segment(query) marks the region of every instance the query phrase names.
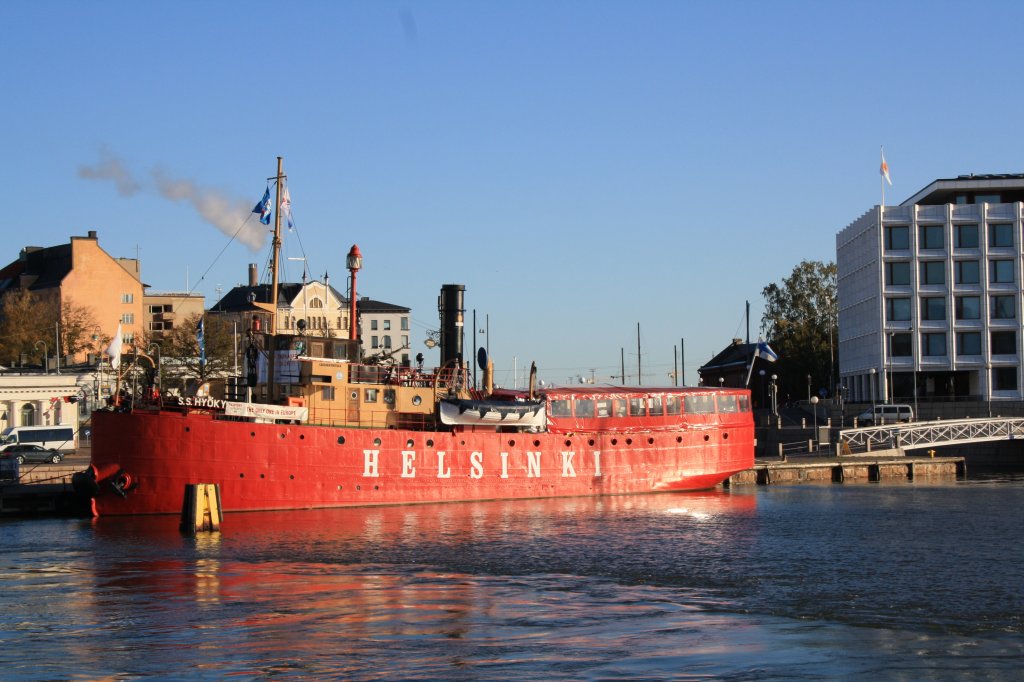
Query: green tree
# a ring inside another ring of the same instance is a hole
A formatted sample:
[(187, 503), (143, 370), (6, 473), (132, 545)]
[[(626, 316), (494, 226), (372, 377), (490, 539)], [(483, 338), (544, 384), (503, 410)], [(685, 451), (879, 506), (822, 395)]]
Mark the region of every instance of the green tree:
[(214, 377), (222, 377), (232, 373), (234, 365), (234, 345), (232, 324), (221, 316), (214, 315), (206, 316), (204, 329), (206, 362), (201, 364), (197, 330), (198, 325), (203, 316), (199, 314), (193, 314), (163, 336), (161, 340), (153, 340), (160, 346), (161, 362), (164, 366), (165, 377), (173, 374), (174, 378), (181, 381), (182, 387), (191, 382), (201, 384)]
[(809, 384), (813, 396), (822, 386), (830, 391), (836, 385), (837, 311), (837, 271), (835, 263), (815, 261), (803, 261), (793, 269), (789, 277), (765, 287), (762, 292), (765, 302), (765, 310), (762, 318), (761, 332), (779, 356), (778, 368), (780, 399), (806, 399)]

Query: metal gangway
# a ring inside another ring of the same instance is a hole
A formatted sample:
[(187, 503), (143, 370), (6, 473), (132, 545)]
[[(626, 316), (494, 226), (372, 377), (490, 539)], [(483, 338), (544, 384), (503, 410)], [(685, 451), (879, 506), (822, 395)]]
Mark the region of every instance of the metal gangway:
[(916, 449), (949, 445), (1020, 439), (1024, 440), (1024, 417), (1010, 418), (986, 418), (916, 422), (841, 430), (839, 434), (838, 445), (840, 453), (858, 453), (881, 449)]

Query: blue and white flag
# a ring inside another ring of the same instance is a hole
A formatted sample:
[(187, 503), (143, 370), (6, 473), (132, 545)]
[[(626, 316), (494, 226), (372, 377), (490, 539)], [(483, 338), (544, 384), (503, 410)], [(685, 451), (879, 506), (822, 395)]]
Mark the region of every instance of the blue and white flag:
[(754, 354), (755, 358), (758, 357), (770, 362), (775, 362), (778, 358), (778, 356), (763, 339), (759, 337), (756, 349)]
[(289, 190), (287, 186), (281, 188), (281, 204), (280, 208), (281, 212), (281, 216), (285, 219), (288, 229), (293, 229), (294, 225), (291, 210), (291, 203)]
[(199, 361), (202, 368), (206, 363), (205, 340), (205, 329), (204, 318), (200, 318), (197, 328), (197, 340), (199, 348)]
[(263, 198), (258, 202), (252, 211), (252, 213), (260, 213), (260, 222), (265, 225), (269, 225), (271, 217), (271, 199), (269, 187), (265, 191)]

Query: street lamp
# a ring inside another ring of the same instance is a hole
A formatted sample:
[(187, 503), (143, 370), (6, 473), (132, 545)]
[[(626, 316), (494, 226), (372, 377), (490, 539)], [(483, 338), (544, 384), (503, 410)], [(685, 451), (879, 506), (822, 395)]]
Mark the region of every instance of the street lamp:
[(810, 401), (812, 406), (814, 422), (814, 426), (813, 437), (815, 444), (815, 450), (818, 451), (818, 440), (817, 417), (817, 405), (820, 399), (816, 396), (813, 396)]
[(771, 376), (770, 395), (771, 393), (770, 400), (772, 413), (773, 417), (778, 415), (777, 398), (777, 380), (778, 378), (776, 374), (772, 374)]
[(720, 388), (724, 386), (724, 377), (719, 377), (719, 380)]
[(890, 331), (888, 335), (889, 337), (889, 345), (887, 359), (888, 369), (887, 392), (886, 402), (891, 404), (895, 402), (894, 369), (893, 349), (894, 339), (894, 332)]
[(808, 402), (810, 402), (811, 398), (811, 389), (812, 375), (808, 373), (807, 377), (808, 391)]
[(872, 404), (872, 421), (874, 421), (875, 407), (876, 407), (875, 402), (875, 381), (876, 369), (871, 367), (870, 372), (871, 379), (870, 380), (870, 385)]
[(48, 374), (48, 349), (46, 343), (43, 341), (37, 341), (34, 345), (34, 349), (38, 349), (41, 344), (43, 347), (43, 362), (44, 374)]

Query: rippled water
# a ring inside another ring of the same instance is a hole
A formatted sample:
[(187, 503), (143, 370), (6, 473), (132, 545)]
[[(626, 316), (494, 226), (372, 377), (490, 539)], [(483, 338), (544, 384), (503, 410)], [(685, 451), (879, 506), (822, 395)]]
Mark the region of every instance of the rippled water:
[(0, 678), (5, 679), (501, 679), (668, 679), (795, 680), (858, 679), (1017, 679), (1024, 664), (1024, 479), (996, 479), (937, 484), (783, 486), (722, 492), (228, 515), (221, 533), (182, 536), (175, 518), (72, 520), (7, 520), (0, 522)]

